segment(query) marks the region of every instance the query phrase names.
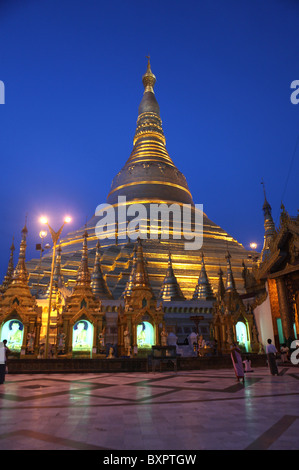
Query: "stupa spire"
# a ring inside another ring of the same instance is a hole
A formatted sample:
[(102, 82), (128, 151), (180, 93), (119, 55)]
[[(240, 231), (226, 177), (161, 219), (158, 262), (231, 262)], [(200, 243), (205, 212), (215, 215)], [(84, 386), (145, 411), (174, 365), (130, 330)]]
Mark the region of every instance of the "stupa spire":
[(138, 116), (135, 134), (133, 141), (133, 149), (130, 156), (125, 165), (112, 181), (111, 189), (107, 199), (108, 204), (117, 204), (118, 200), (118, 196), (125, 196), (127, 201), (136, 199), (153, 201), (168, 201), (192, 204), (193, 200), (184, 175), (177, 169), (169, 155), (166, 148), (166, 142), (162, 126), (162, 121), (160, 115), (160, 108), (154, 93), (154, 86), (156, 82), (156, 78), (151, 69), (151, 64), (148, 56), (147, 70), (142, 77), (144, 89), (143, 96), (138, 109)]
[(14, 238), (13, 236), (12, 246), (11, 244), (10, 251), (10, 257), (9, 259), (7, 271), (5, 276), (4, 279), (3, 283), (1, 287), (1, 292), (4, 292), (7, 288), (11, 282), (13, 278), (14, 268), (14, 252), (15, 248), (14, 243)]
[(88, 255), (87, 242), (88, 234), (86, 229), (83, 235), (83, 246), (81, 262), (77, 273), (77, 278), (76, 287), (90, 287), (90, 284), (91, 278), (88, 266)]
[(207, 274), (204, 259), (204, 255), (202, 251), (201, 253), (201, 269), (197, 284), (195, 288), (193, 296), (193, 300), (210, 300), (215, 299), (215, 296), (209, 280)]
[(132, 265), (131, 270), (128, 281), (127, 281), (125, 289), (122, 295), (122, 297), (129, 297), (131, 294), (134, 281), (135, 277), (136, 269), (137, 257), (137, 253), (136, 244), (134, 247), (132, 259)]
[(231, 292), (236, 290), (234, 278), (231, 265), (231, 260), (230, 262), (231, 256), (228, 250), (227, 253), (226, 257), (227, 263), (227, 271), (226, 286), (226, 290), (227, 292)]
[(25, 219), (25, 224), (22, 230), (22, 236), (20, 246), (20, 250), (19, 255), (18, 262), (14, 271), (12, 280), (11, 284), (18, 285), (28, 285), (28, 274), (25, 262), (26, 254), (26, 248), (27, 244), (26, 240), (28, 232), (28, 230), (26, 225), (26, 221)]
[(174, 300), (184, 300), (185, 298), (181, 290), (176, 277), (174, 273), (172, 263), (171, 254), (169, 251), (168, 262), (168, 266), (165, 277), (162, 284), (161, 289), (159, 296), (159, 299), (167, 301)]
[(264, 260), (266, 256), (269, 252), (269, 247), (272, 240), (276, 232), (275, 225), (272, 216), (272, 209), (267, 199), (266, 194), (264, 182), (262, 181), (263, 188), (264, 194), (264, 202), (263, 206), (264, 218), (264, 230), (265, 228), (264, 237), (264, 241), (263, 248), (261, 253), (261, 257), (262, 261)]
[(93, 271), (91, 275), (91, 285), (92, 291), (95, 297), (102, 299), (112, 299), (112, 295), (109, 289), (103, 274), (100, 260), (101, 256), (100, 248), (100, 244), (99, 239), (96, 246), (96, 252), (94, 266)]
[(223, 272), (221, 268), (222, 267), (219, 267), (218, 276), (218, 282), (217, 297), (217, 301), (220, 302), (224, 297), (225, 293), (225, 289), (223, 279)]

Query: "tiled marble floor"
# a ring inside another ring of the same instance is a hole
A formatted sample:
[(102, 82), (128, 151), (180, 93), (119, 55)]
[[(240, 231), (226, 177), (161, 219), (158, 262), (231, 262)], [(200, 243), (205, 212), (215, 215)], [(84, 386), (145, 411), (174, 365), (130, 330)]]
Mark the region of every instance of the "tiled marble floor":
[(233, 370), (200, 371), (151, 373), (48, 374), (32, 375), (7, 375), (5, 384), (0, 386), (0, 449), (63, 450), (84, 449), (89, 450), (188, 450), (215, 449), (222, 450), (233, 449), (299, 449), (299, 369), (294, 367), (282, 368), (279, 377), (271, 377), (267, 368), (259, 368), (246, 377), (245, 386), (236, 383)]

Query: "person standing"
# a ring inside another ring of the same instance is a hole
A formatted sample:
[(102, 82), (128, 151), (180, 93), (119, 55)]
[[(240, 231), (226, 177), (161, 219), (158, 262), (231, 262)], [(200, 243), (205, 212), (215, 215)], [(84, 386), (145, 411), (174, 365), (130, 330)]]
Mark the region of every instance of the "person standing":
[(4, 341), (2, 342), (0, 342), (0, 384), (3, 384), (5, 381), (6, 361), (6, 347)]
[(268, 364), (270, 369), (270, 371), (273, 376), (276, 375), (278, 376), (278, 371), (276, 361), (276, 357), (277, 351), (276, 347), (272, 344), (272, 340), (270, 339), (267, 340), (266, 352), (268, 360)]
[(237, 380), (239, 383), (241, 379), (244, 385), (244, 371), (241, 353), (240, 349), (236, 343), (233, 343), (232, 349), (231, 352), (231, 357), (233, 364), (234, 369)]

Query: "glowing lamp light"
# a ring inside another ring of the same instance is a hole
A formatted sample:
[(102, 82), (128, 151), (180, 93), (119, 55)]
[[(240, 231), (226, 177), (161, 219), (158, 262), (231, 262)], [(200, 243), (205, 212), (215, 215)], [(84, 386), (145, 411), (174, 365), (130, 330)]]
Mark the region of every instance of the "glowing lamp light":
[(66, 216), (64, 220), (65, 223), (70, 223), (72, 219), (70, 218), (72, 217)]
[(47, 232), (42, 230), (42, 231), (39, 232), (40, 239), (41, 237), (42, 239), (46, 237), (47, 236)]
[(250, 248), (254, 250), (257, 248), (257, 243), (253, 242), (251, 243), (250, 244)]
[(43, 224), (47, 224), (48, 222), (48, 221), (47, 217), (44, 217), (44, 216), (40, 218), (40, 222)]

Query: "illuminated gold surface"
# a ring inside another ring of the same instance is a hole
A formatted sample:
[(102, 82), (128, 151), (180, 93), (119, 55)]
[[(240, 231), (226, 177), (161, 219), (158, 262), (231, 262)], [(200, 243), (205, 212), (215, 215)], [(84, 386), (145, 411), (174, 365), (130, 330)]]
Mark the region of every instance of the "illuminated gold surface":
[(144, 185), (148, 185), (148, 184), (152, 185), (156, 185), (171, 186), (179, 189), (186, 192), (191, 196), (191, 195), (190, 191), (183, 187), (179, 185), (173, 183), (161, 181), (137, 181), (129, 183), (122, 185), (121, 185), (113, 189), (108, 195), (108, 197), (117, 190), (132, 186)]

